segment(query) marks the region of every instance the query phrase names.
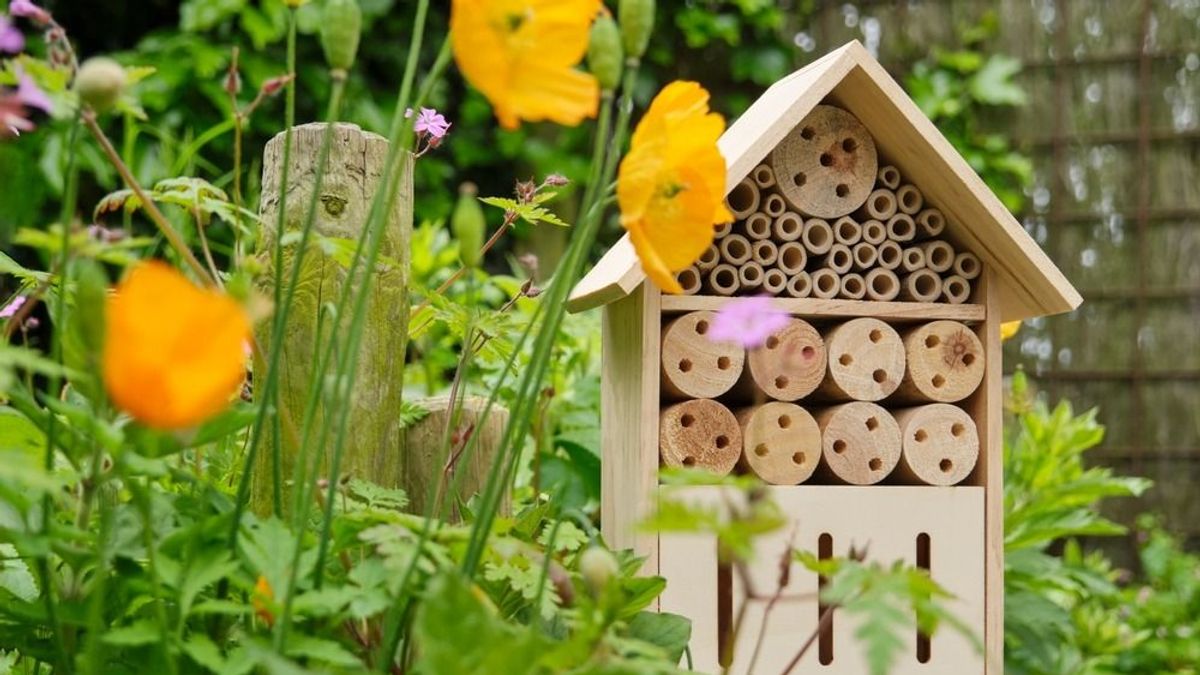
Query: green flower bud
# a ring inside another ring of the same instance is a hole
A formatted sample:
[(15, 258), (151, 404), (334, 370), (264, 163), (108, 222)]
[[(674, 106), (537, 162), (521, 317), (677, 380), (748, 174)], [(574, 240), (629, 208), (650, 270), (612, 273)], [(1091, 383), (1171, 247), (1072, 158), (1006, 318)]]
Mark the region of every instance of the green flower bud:
[(620, 0), (618, 13), (626, 54), (629, 58), (640, 59), (646, 50), (654, 27), (655, 11), (655, 0)]
[(360, 40), (362, 28), (362, 14), (356, 0), (327, 0), (324, 9), (320, 38), (327, 62), (330, 68), (338, 70), (349, 70), (354, 64)]
[(93, 57), (83, 62), (76, 75), (75, 88), (81, 100), (98, 113), (103, 113), (115, 105), (124, 91), (126, 84), (126, 74), (124, 68), (114, 60), (106, 57)]
[(614, 555), (605, 548), (598, 546), (591, 546), (580, 555), (578, 564), (580, 573), (585, 583), (594, 597), (598, 597), (604, 590), (610, 582), (619, 572), (619, 565)]
[(481, 206), (476, 198), (477, 188), (473, 183), (465, 182), (459, 187), (459, 197), (451, 217), (451, 230), (459, 243), (461, 260), (464, 266), (470, 268), (478, 267), (481, 260), (484, 235), (486, 227), (486, 219)]
[(602, 90), (607, 91), (615, 90), (619, 84), (622, 71), (623, 51), (620, 31), (616, 23), (610, 16), (602, 15), (592, 25), (587, 57), (589, 69), (597, 79)]

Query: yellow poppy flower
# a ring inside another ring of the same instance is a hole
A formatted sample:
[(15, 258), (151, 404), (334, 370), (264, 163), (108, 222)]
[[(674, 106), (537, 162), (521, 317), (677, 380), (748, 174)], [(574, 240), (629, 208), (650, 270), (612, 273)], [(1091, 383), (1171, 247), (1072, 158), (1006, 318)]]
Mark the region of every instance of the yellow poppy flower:
[(1000, 337), (1002, 342), (1014, 337), (1021, 327), (1021, 321), (1014, 321), (1010, 322), (1005, 322), (1000, 325)]
[(599, 84), (593, 75), (574, 69), (587, 51), (591, 23), (601, 9), (601, 0), (453, 0), (451, 8), (451, 38), (455, 59), (464, 77), (490, 101), (502, 126), (508, 129), (515, 129), (520, 122), (548, 120), (572, 127), (596, 115), (599, 99)]
[(264, 621), (268, 627), (273, 627), (275, 617), (270, 607), (275, 601), (273, 590), (270, 584), (264, 576), (260, 575), (257, 579), (253, 592), (250, 599), (256, 615)]
[(630, 150), (620, 164), (617, 192), (622, 226), (627, 230), (647, 276), (663, 290), (672, 293), (683, 292), (673, 274), (692, 264), (711, 243), (714, 236), (714, 224), (728, 222), (734, 219), (723, 202), (727, 165), (716, 144), (726, 125), (721, 115), (708, 111), (709, 93), (695, 82), (676, 81), (664, 88), (656, 97), (633, 133)]
[(245, 349), (250, 337), (250, 322), (241, 307), (225, 294), (196, 287), (171, 266), (157, 261), (143, 263), (133, 268), (106, 301), (106, 333), (103, 354), (103, 375), (105, 386), (114, 404), (148, 427), (167, 430), (193, 427), (226, 408), (245, 376)]

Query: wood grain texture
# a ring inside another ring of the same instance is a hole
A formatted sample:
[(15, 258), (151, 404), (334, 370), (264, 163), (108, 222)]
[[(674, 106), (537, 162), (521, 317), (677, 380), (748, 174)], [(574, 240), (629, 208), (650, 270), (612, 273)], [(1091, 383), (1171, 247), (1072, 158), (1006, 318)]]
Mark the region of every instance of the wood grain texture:
[(736, 415), (742, 427), (743, 448), (739, 466), (771, 485), (795, 485), (810, 479), (821, 458), (821, 432), (813, 417), (801, 407), (791, 403), (775, 401), (763, 405), (739, 410)]
[(770, 336), (762, 347), (748, 351), (746, 359), (746, 373), (743, 377), (743, 386), (751, 385), (770, 398), (785, 401), (793, 401), (811, 394), (821, 382), (826, 368), (826, 350), (824, 342), (818, 331), (809, 322), (792, 317), (783, 328)]
[(997, 275), (986, 264), (979, 282), (979, 292), (992, 319), (975, 326), (976, 335), (984, 346), (985, 375), (981, 386), (964, 406), (976, 422), (980, 434), (981, 456), (976, 470), (967, 480), (972, 484), (984, 486), (986, 492), (985, 519), (986, 574), (985, 583), (987, 602), (985, 649), (989, 673), (997, 675), (1003, 673), (1004, 605), (1004, 508), (1002, 419), (1003, 386), (1002, 353), (1000, 337), (1001, 291)]
[[(926, 321), (944, 319), (966, 322), (982, 321), (986, 315), (985, 307), (980, 304), (951, 305), (940, 303), (886, 302), (831, 300), (812, 298), (778, 298), (773, 301), (778, 308), (794, 316), (808, 318), (876, 317), (896, 322)], [(688, 296), (669, 296), (662, 296), (663, 312), (674, 313), (698, 310), (718, 310), (729, 300), (725, 297), (708, 295)]]
[[(455, 423), (449, 421), (454, 414), (448, 395), (416, 400), (415, 405), (427, 412), (426, 416), (406, 430), (403, 463), (403, 480), (401, 486), (409, 497), (408, 512), (424, 515), (429, 505), (430, 490), (446, 472), (446, 493), (444, 499), (446, 518), (451, 522), (461, 522), (462, 515), (460, 507), (483, 490), (493, 461), (499, 449), (508, 416), (508, 410), (497, 404), (484, 416), (488, 398), (476, 396), (462, 398)], [(462, 438), (474, 437), (473, 451), (460, 454), (447, 474), (446, 434), (449, 423), (451, 447), (461, 448)], [(506, 491), (500, 506), (502, 514), (510, 511), (510, 498)]]
[(891, 411), (901, 431), (902, 445), (901, 459), (894, 476), (900, 482), (941, 486), (956, 485), (965, 479), (974, 469), (978, 461), (980, 442), (976, 424), (964, 410), (953, 405), (939, 403)]
[(963, 324), (955, 321), (935, 321), (905, 330), (903, 341), (907, 366), (896, 396), (898, 400), (917, 402), (935, 402), (950, 403), (960, 401), (974, 393), (983, 379), (986, 365), (982, 343), (972, 330)]
[(873, 485), (883, 480), (893, 471), (900, 459), (901, 449), (900, 429), (892, 415), (882, 407), (873, 403), (857, 401), (811, 411), (822, 433), (822, 475), (851, 485)]
[(905, 374), (905, 357), (904, 344), (895, 329), (878, 319), (865, 317), (847, 321), (828, 330), (824, 335), (828, 357), (828, 370), (818, 390), (823, 397), (833, 400), (880, 401), (895, 392)]
[(715, 398), (727, 392), (741, 377), (745, 361), (745, 351), (737, 344), (710, 340), (707, 334), (716, 319), (716, 313), (708, 311), (697, 311), (676, 318), (663, 325), (661, 341), (661, 386), (664, 393), (673, 398)]
[(742, 443), (741, 428), (737, 419), (730, 410), (720, 403), (709, 399), (694, 399), (670, 405), (662, 410), (659, 421), (659, 446), (661, 460), (665, 466), (703, 469), (718, 475), (726, 475), (735, 467), (741, 454)]
[(852, 212), (862, 204), (871, 190), (878, 165), (874, 142), (871, 136), (852, 114), (834, 106), (818, 105), (773, 149), (770, 161), (778, 182), (777, 187), (793, 208), (805, 214), (825, 218), (836, 218)]

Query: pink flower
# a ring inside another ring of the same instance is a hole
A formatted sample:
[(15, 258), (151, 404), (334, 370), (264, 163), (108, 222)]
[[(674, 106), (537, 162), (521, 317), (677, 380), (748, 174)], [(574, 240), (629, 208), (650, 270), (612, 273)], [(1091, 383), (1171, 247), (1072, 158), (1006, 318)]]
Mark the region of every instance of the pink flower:
[(23, 295), (17, 295), (7, 304), (0, 310), (0, 318), (10, 318), (14, 316), (27, 301), (27, 297)]
[(733, 342), (741, 345), (747, 349), (754, 349), (763, 345), (769, 336), (783, 328), (789, 320), (788, 314), (777, 308), (768, 296), (752, 296), (733, 299), (725, 303), (718, 312), (708, 333), (709, 339), (718, 342)]
[[(446, 134), (451, 125), (442, 114), (431, 108), (422, 108), (414, 124), (414, 131), (419, 134), (427, 134), (435, 139), (442, 139)], [(406, 118), (412, 117), (412, 109), (406, 110)]]
[(9, 136), (17, 136), (22, 132), (32, 131), (36, 126), (27, 118), (27, 112), (17, 96), (11, 96), (0, 94), (0, 140)]
[(24, 49), (25, 41), (23, 33), (4, 16), (0, 16), (0, 52), (6, 52), (15, 54), (20, 52)]
[(47, 114), (51, 113), (53, 108), (52, 103), (48, 96), (41, 90), (31, 78), (21, 72), (18, 76), (18, 87), (16, 91), (16, 97), (22, 104), (28, 108), (35, 108)]
[(27, 18), (36, 23), (43, 26), (49, 24), (52, 19), (51, 15), (45, 10), (39, 7), (29, 0), (12, 0), (9, 4), (9, 13), (14, 16)]

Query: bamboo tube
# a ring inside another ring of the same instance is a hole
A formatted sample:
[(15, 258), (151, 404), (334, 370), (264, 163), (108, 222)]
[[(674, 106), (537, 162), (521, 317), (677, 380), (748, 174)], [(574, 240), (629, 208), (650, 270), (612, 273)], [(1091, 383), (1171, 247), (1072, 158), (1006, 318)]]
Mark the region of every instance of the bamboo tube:
[(738, 381), (744, 368), (745, 352), (739, 345), (727, 342), (715, 342), (706, 335), (716, 316), (712, 311), (695, 311), (678, 317), (663, 326), (661, 345), (661, 380), (663, 392), (672, 398), (713, 398), (725, 393)]
[(720, 261), (720, 252), (715, 244), (710, 244), (701, 255), (695, 264), (699, 271), (706, 272), (715, 267)]
[(899, 243), (903, 243), (911, 241), (915, 238), (916, 230), (915, 224), (910, 215), (901, 213), (897, 213), (888, 220), (886, 225), (889, 239)]
[(962, 252), (956, 256), (952, 267), (953, 273), (968, 281), (977, 278), (980, 274), (982, 270), (982, 266), (978, 257), (969, 252)]
[(939, 236), (944, 232), (945, 226), (945, 218), (941, 211), (935, 208), (929, 207), (920, 211), (914, 219), (919, 229), (919, 236), (924, 239), (934, 238)]
[(718, 247), (720, 251), (723, 261), (732, 265), (737, 266), (747, 262), (751, 256), (751, 250), (749, 240), (745, 237), (739, 234), (730, 234), (721, 240)]
[(777, 193), (771, 193), (764, 198), (762, 205), (762, 212), (773, 219), (783, 215), (787, 210), (787, 204), (783, 197)]
[(697, 267), (694, 265), (686, 268), (676, 274), (676, 279), (682, 288), (682, 295), (696, 295), (700, 290), (702, 285), (701, 274)]
[(834, 237), (837, 242), (848, 246), (852, 246), (858, 243), (862, 238), (862, 226), (852, 218), (847, 216), (838, 219), (833, 225)]
[(796, 242), (786, 242), (779, 247), (776, 264), (779, 269), (789, 275), (797, 274), (803, 271), (807, 263), (807, 253), (804, 247), (800, 244)]
[(825, 399), (835, 400), (880, 401), (895, 392), (905, 374), (905, 349), (899, 334), (888, 324), (873, 318), (857, 318), (839, 325), (825, 333), (824, 337), (828, 354), (828, 370), (818, 390)]
[(776, 218), (773, 223), (773, 230), (775, 238), (780, 242), (788, 242), (798, 240), (801, 236), (803, 228), (803, 221), (800, 215), (794, 212), (788, 211)]
[(840, 277), (836, 271), (826, 268), (813, 271), (810, 276), (811, 288), (811, 295), (818, 298), (825, 299), (834, 299), (840, 291)]
[(822, 448), (821, 431), (813, 417), (802, 408), (792, 403), (774, 401), (755, 407), (742, 409), (735, 414), (741, 426), (743, 443), (739, 466), (770, 485), (797, 485), (809, 479), (819, 464)]
[(765, 271), (762, 284), (763, 290), (772, 295), (779, 295), (785, 291), (788, 283), (788, 277), (784, 272), (777, 268), (770, 268)]
[(865, 277), (867, 298), (876, 301), (893, 301), (900, 293), (900, 282), (898, 276), (889, 269), (877, 268), (868, 272)]
[(733, 232), (733, 222), (727, 222), (725, 223), (719, 223), (714, 225), (714, 239), (719, 241)]
[(886, 221), (896, 214), (898, 206), (896, 193), (886, 187), (876, 189), (870, 193), (859, 213), (863, 219), (872, 219), (882, 221)]
[(718, 402), (708, 399), (694, 399), (668, 406), (661, 411), (659, 426), (660, 457), (664, 465), (671, 467), (684, 467), (705, 469), (719, 475), (726, 475), (736, 466), (743, 446), (740, 426), (737, 419), (730, 410)]
[(940, 277), (929, 269), (919, 269), (905, 275), (901, 280), (901, 291), (899, 296), (901, 300), (921, 302), (936, 302), (942, 293), (942, 282)]
[(889, 165), (885, 165), (878, 169), (877, 177), (878, 183), (889, 189), (894, 190), (899, 187), (901, 180), (901, 176), (899, 171), (895, 166)]
[(762, 265), (752, 260), (743, 264), (738, 271), (739, 281), (743, 290), (753, 290), (758, 288), (762, 284), (764, 275), (764, 269)]
[(921, 192), (914, 186), (910, 184), (906, 184), (896, 189), (896, 194), (897, 210), (910, 216), (917, 214), (921, 209), (924, 203), (924, 198)]
[(902, 261), (903, 251), (898, 243), (890, 241), (885, 241), (878, 245), (877, 250), (877, 265), (882, 268), (888, 270), (895, 270), (900, 267)]
[(916, 245), (925, 252), (926, 267), (931, 270), (938, 273), (944, 273), (950, 270), (954, 263), (955, 257), (955, 252), (952, 246), (946, 242), (941, 240), (933, 240)]
[(863, 233), (863, 241), (873, 245), (878, 245), (887, 240), (887, 230), (885, 225), (878, 220), (868, 220), (862, 223)]
[(787, 285), (786, 292), (790, 297), (803, 298), (809, 297), (812, 293), (812, 286), (811, 277), (808, 272), (802, 271), (789, 279)]
[(897, 410), (892, 412), (901, 431), (901, 456), (894, 476), (902, 483), (948, 486), (958, 484), (970, 474), (978, 462), (980, 446), (977, 425), (962, 408), (946, 404), (931, 404), (922, 406)]
[(878, 255), (878, 251), (876, 247), (869, 243), (863, 242), (855, 245), (852, 249), (852, 268), (858, 271), (866, 271), (872, 268), (877, 263)]
[(753, 214), (747, 218), (744, 224), (746, 235), (753, 240), (762, 240), (769, 239), (772, 233), (773, 219), (764, 213), (760, 212)]
[(899, 461), (901, 452), (901, 440), (899, 427), (891, 414), (877, 404), (865, 402), (853, 402), (815, 411), (814, 416), (822, 435), (822, 475), (840, 482), (856, 485), (872, 485), (880, 482), (891, 473)]
[(824, 218), (835, 218), (852, 212), (860, 206), (872, 188), (877, 170), (878, 160), (874, 141), (867, 129), (850, 113), (834, 106), (818, 105), (775, 146), (769, 160), (777, 179), (777, 187), (796, 210), (804, 214)]
[(970, 328), (958, 322), (941, 320), (924, 324), (906, 331), (903, 340), (907, 361), (904, 377), (896, 394), (897, 400), (907, 402), (933, 402), (950, 403), (962, 400), (974, 393), (981, 383), (985, 369), (983, 344)]
[(827, 253), (834, 242), (833, 231), (827, 221), (817, 218), (813, 218), (804, 222), (804, 227), (801, 237), (801, 241), (808, 252), (812, 255), (821, 255)]
[(849, 271), (853, 264), (853, 255), (850, 248), (843, 244), (834, 244), (831, 248), (825, 260), (826, 267), (841, 275)]
[(942, 296), (949, 304), (962, 304), (966, 302), (970, 296), (971, 290), (970, 283), (958, 275), (949, 275), (943, 279), (942, 286), (943, 293)]
[(760, 190), (751, 178), (745, 178), (732, 188), (725, 199), (736, 220), (742, 220), (759, 210), (761, 198)]
[(774, 172), (769, 164), (764, 163), (757, 166), (751, 173), (751, 177), (758, 187), (765, 190), (776, 186), (776, 180)]
[(708, 286), (714, 294), (724, 296), (733, 296), (740, 288), (740, 284), (738, 270), (732, 265), (725, 263), (720, 263), (708, 273)]
[(863, 299), (866, 294), (866, 284), (863, 276), (858, 273), (853, 272), (842, 275), (840, 283), (839, 297), (846, 299), (859, 300)]
[(899, 269), (904, 272), (915, 272), (926, 268), (926, 258), (924, 250), (916, 247), (912, 247), (903, 249)]
[(811, 394), (820, 383), (826, 368), (826, 348), (820, 334), (812, 325), (802, 319), (791, 318), (785, 326), (767, 339), (762, 348), (750, 350), (746, 358), (747, 366), (739, 384), (740, 391), (761, 392), (774, 400), (793, 401)]
[(751, 257), (753, 261), (758, 263), (765, 268), (775, 264), (778, 258), (779, 252), (779, 248), (773, 241), (765, 240), (760, 241), (754, 241), (751, 246)]

